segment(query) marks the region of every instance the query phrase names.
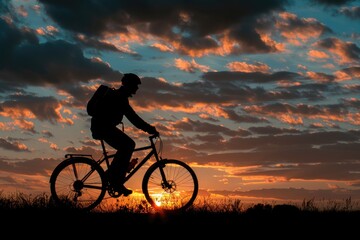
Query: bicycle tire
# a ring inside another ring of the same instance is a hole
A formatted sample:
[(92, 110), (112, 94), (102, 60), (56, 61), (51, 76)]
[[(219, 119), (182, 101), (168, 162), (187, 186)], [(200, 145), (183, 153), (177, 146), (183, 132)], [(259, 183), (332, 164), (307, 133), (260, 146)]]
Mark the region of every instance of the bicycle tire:
[(92, 159), (83, 157), (72, 157), (62, 162), (54, 169), (50, 178), (50, 184), (51, 198), (57, 205), (84, 210), (90, 210), (96, 207), (101, 202), (105, 195), (107, 182), (104, 170)]
[[(197, 176), (191, 167), (182, 161), (174, 159), (164, 159), (155, 163), (145, 172), (142, 184), (142, 190), (146, 199), (156, 211), (171, 212), (182, 211), (188, 209), (194, 202), (197, 196), (199, 186)], [(170, 184), (166, 186), (163, 181), (160, 172), (161, 167), (163, 169), (166, 177), (166, 181)]]

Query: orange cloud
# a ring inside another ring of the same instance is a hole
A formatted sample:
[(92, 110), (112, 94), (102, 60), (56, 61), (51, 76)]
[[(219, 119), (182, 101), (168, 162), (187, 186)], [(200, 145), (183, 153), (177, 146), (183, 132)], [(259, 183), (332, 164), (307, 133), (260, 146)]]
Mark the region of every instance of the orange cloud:
[(159, 43), (154, 43), (156, 44), (152, 44), (151, 46), (158, 49), (163, 52), (172, 52), (174, 51), (173, 47), (163, 44)]
[(1, 112), (0, 111), (0, 116), (12, 118), (11, 119), (25, 118), (34, 119), (35, 117), (34, 113), (28, 109), (11, 107), (3, 106), (3, 108)]
[[(45, 118), (48, 116), (42, 116), (42, 113), (36, 113), (37, 109), (33, 110), (23, 106), (3, 106), (0, 115), (1, 116), (10, 118), (14, 120), (13, 124), (23, 129), (29, 130), (33, 129), (34, 125), (32, 122), (25, 120), (26, 119), (35, 119), (35, 118), (52, 121), (53, 119), (49, 118), (49, 119)], [(66, 123), (70, 125), (74, 124), (74, 122), (69, 118), (64, 118), (60, 112), (61, 112), (62, 106), (59, 102), (57, 105), (51, 106), (46, 106), (50, 109), (54, 111), (55, 115), (54, 117), (56, 121), (62, 123)], [(54, 107), (55, 109), (52, 108)]]
[(286, 50), (285, 45), (286, 44), (276, 42), (275, 40), (271, 39), (270, 35), (263, 33), (259, 32), (261, 40), (268, 46), (272, 46), (270, 47), (276, 50), (274, 51), (280, 52), (284, 52)]
[(192, 114), (207, 114), (214, 117), (218, 117), (229, 118), (229, 116), (227, 112), (223, 110), (222, 106), (218, 104), (200, 103), (192, 103), (188, 105), (181, 105), (177, 106), (169, 105), (150, 105), (146, 108), (144, 108), (138, 105), (134, 105), (134, 106), (139, 112), (143, 111), (144, 112), (150, 112), (156, 110), (168, 111), (175, 112), (180, 112)]
[(279, 116), (278, 119), (283, 122), (286, 123), (293, 125), (301, 125), (303, 124), (303, 120), (299, 115), (298, 117), (286, 114), (283, 114)]
[(338, 71), (337, 70), (334, 74), (336, 78), (336, 80), (341, 81), (356, 79), (359, 79), (360, 77), (360, 68), (349, 68), (351, 69), (347, 69)]
[(50, 148), (54, 150), (59, 150), (59, 149), (58, 145), (54, 143), (50, 143)]
[(26, 130), (30, 131), (34, 131), (34, 123), (26, 120), (24, 119), (15, 119), (13, 123), (15, 124), (13, 125), (20, 127), (18, 128)]
[(360, 121), (360, 113), (349, 113), (339, 114), (338, 112), (334, 112), (330, 109), (326, 108), (320, 109), (313, 108), (309, 106), (303, 104), (299, 104), (295, 106), (285, 104), (281, 110), (272, 111), (274, 110), (265, 106), (256, 106), (256, 105), (244, 107), (244, 110), (250, 113), (255, 114), (260, 114), (277, 119), (282, 122), (294, 125), (302, 125), (304, 118), (315, 120), (322, 120), (326, 122), (334, 121), (348, 123), (356, 125), (359, 125)]
[(4, 131), (8, 131), (12, 129), (12, 127), (10, 127), (10, 123), (8, 123), (0, 122), (0, 130)]
[(274, 25), (281, 30), (281, 35), (287, 39), (291, 44), (296, 45), (300, 45), (307, 42), (311, 38), (315, 39), (320, 37), (325, 31), (331, 31), (314, 18), (299, 18), (294, 14), (287, 12), (283, 12), (279, 14), (280, 20)]
[(40, 27), (35, 30), (37, 34), (44, 36), (45, 35), (55, 35), (53, 34), (59, 32), (59, 30), (55, 27), (50, 25), (46, 27), (47, 28)]
[(74, 123), (73, 120), (72, 120), (69, 118), (64, 118), (61, 114), (61, 112), (60, 114), (62, 107), (60, 103), (56, 109), (55, 107), (55, 112), (57, 115), (57, 121), (61, 123), (65, 123), (71, 125), (75, 124)]
[(254, 64), (249, 64), (245, 62), (232, 62), (226, 65), (226, 67), (232, 71), (251, 72), (257, 72), (268, 73), (270, 72), (270, 68), (268, 65), (261, 63), (258, 62)]
[(39, 138), (38, 141), (43, 143), (47, 143), (49, 141), (47, 139), (43, 138)]
[(176, 59), (175, 60), (175, 66), (181, 70), (188, 72), (194, 73), (197, 69), (201, 71), (202, 72), (208, 72), (210, 69), (210, 67), (203, 65), (198, 64), (193, 58), (191, 62), (189, 61), (183, 60), (179, 58), (178, 58)]
[(316, 43), (316, 47), (317, 46), (324, 48), (337, 57), (335, 60), (340, 64), (358, 63), (359, 61), (359, 49), (356, 44), (355, 44), (351, 42), (345, 42), (339, 39), (335, 38), (327, 38)]
[(328, 82), (332, 80), (332, 76), (327, 75), (322, 73), (312, 72), (313, 71), (309, 71), (305, 73), (308, 75), (307, 76), (311, 79), (321, 83)]
[(322, 51), (315, 50), (310, 50), (308, 53), (309, 58), (310, 56), (310, 60), (321, 59), (328, 59), (329, 57), (329, 55)]

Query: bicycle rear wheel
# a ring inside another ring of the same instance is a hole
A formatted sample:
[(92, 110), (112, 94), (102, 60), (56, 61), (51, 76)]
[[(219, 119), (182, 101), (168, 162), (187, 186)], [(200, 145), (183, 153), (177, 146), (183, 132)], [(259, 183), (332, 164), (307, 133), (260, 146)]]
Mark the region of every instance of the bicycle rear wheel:
[[(142, 190), (147, 200), (155, 210), (159, 211), (173, 212), (187, 209), (192, 205), (196, 198), (198, 193), (198, 180), (196, 175), (192, 168), (185, 163), (178, 160), (170, 159), (164, 159), (153, 164), (145, 173), (142, 184)], [(161, 171), (164, 173), (165, 179), (162, 178)]]
[(81, 157), (72, 157), (61, 162), (54, 170), (50, 178), (50, 184), (51, 196), (56, 205), (75, 208), (77, 209), (90, 210), (96, 207), (101, 202), (105, 195), (106, 191), (106, 178), (104, 170), (92, 159)]

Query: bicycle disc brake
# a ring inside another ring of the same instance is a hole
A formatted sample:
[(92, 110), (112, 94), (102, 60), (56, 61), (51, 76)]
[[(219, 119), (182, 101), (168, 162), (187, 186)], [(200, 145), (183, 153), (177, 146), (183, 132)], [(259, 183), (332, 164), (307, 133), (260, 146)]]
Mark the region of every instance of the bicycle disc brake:
[(165, 191), (165, 192), (170, 193), (171, 193), (175, 192), (177, 187), (176, 188), (176, 184), (175, 181), (171, 180), (167, 180), (167, 182), (163, 182), (161, 183), (162, 187)]

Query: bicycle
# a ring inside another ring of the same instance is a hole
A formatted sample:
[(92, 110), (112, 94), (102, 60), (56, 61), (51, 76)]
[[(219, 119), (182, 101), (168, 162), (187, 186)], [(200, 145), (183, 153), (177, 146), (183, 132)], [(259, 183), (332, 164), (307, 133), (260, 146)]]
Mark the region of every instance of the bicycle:
[[(193, 169), (187, 163), (174, 159), (164, 159), (161, 157), (162, 141), (158, 134), (149, 136), (150, 144), (145, 146), (136, 148), (133, 152), (149, 150), (149, 153), (139, 161), (137, 165), (129, 171), (125, 178), (124, 183), (128, 181), (152, 156), (155, 160), (144, 173), (142, 181), (142, 191), (148, 203), (157, 211), (173, 212), (188, 209), (194, 202), (198, 193), (198, 179)], [(101, 203), (105, 196), (106, 192), (113, 198), (117, 198), (122, 195), (114, 191), (109, 182), (107, 171), (110, 165), (110, 161), (116, 154), (108, 154), (103, 140), (101, 140), (102, 154), (99, 159), (95, 160), (91, 154), (66, 154), (63, 161), (55, 167), (50, 177), (50, 186), (51, 196), (55, 203), (59, 205), (69, 205), (79, 209), (88, 210), (92, 210)], [(157, 150), (156, 143), (158, 139), (161, 146)]]

